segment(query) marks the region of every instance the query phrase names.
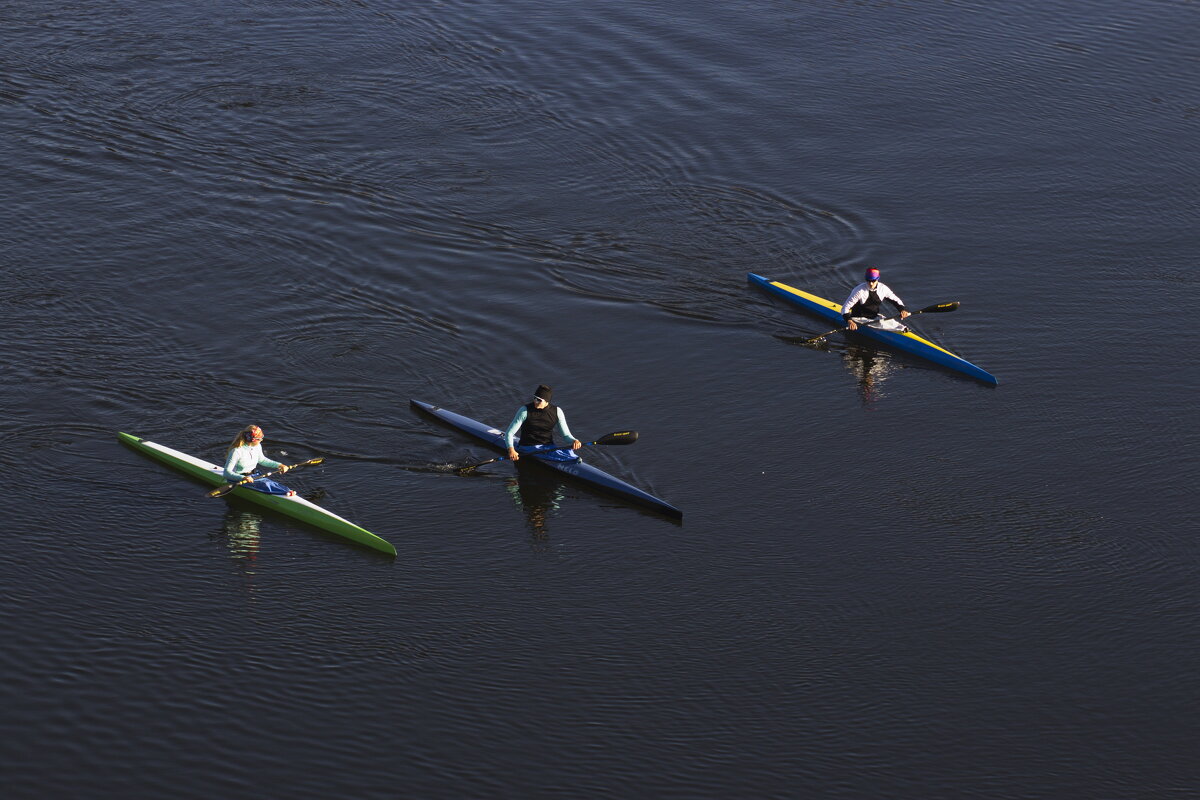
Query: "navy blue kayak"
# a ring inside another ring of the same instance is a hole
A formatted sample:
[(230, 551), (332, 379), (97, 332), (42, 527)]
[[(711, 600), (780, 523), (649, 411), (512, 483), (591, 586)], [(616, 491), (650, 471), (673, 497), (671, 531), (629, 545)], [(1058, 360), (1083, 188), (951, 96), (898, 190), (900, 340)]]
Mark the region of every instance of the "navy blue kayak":
[[(596, 489), (625, 499), (667, 515), (682, 519), (682, 511), (660, 499), (626, 482), (584, 462), (582, 458), (568, 461), (552, 460), (538, 457), (534, 454), (529, 454), (521, 459), (521, 463), (532, 461), (581, 481)], [(410, 400), (411, 405), (443, 422), (483, 441), (498, 450), (507, 453), (502, 430), (434, 405), (415, 400)]]
[[(998, 384), (998, 379), (990, 373), (944, 348), (911, 332), (900, 332), (877, 329), (866, 325), (860, 325), (856, 332), (869, 338), (907, 353), (912, 354), (993, 385)], [(841, 305), (777, 281), (773, 281), (753, 273), (748, 273), (748, 282), (838, 325), (844, 324)]]

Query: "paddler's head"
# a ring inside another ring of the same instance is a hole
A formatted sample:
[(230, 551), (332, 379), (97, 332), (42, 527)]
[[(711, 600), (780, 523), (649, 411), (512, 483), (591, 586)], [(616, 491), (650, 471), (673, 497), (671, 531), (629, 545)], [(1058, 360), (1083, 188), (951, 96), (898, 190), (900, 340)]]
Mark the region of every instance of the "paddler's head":
[(264, 438), (264, 434), (261, 428), (256, 425), (249, 425), (242, 433), (243, 440), (248, 444), (257, 444), (262, 442)]
[(876, 268), (868, 268), (865, 273), (865, 278), (868, 283), (873, 284), (878, 283), (880, 276), (880, 271)]
[(543, 384), (538, 386), (534, 393), (533, 402), (535, 408), (540, 409), (545, 407), (550, 404), (553, 392), (552, 388)]

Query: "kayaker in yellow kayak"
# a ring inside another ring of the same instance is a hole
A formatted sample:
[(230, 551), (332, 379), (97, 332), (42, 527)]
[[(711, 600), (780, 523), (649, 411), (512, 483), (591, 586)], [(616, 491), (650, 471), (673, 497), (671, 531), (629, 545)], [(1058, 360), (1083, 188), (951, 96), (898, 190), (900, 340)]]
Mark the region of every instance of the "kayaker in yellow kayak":
[(236, 436), (229, 446), (223, 472), (224, 478), (231, 483), (238, 483), (246, 487), (263, 493), (287, 496), (294, 496), (296, 491), (268, 478), (253, 478), (252, 473), (262, 466), (283, 473), (288, 471), (289, 467), (265, 457), (261, 445), (264, 438), (263, 430), (258, 425), (249, 425)]
[(551, 404), (553, 390), (544, 384), (538, 386), (530, 403), (521, 407), (504, 433), (504, 438), (508, 451), (508, 458), (512, 461), (518, 461), (520, 456), (514, 445), (514, 437), (519, 433), (519, 440), (516, 446), (527, 447), (541, 445), (553, 445), (555, 430), (566, 439), (572, 441), (571, 450), (578, 450), (582, 445), (581, 441), (574, 437), (567, 426), (564, 413), (559, 407)]
[(886, 285), (880, 281), (880, 271), (875, 268), (868, 268), (864, 276), (865, 280), (855, 287), (842, 305), (844, 319), (847, 327), (853, 332), (861, 323), (882, 329), (903, 332), (908, 330), (907, 326), (893, 320), (878, 320), (883, 301), (890, 301), (899, 309), (901, 321), (910, 315), (900, 298)]

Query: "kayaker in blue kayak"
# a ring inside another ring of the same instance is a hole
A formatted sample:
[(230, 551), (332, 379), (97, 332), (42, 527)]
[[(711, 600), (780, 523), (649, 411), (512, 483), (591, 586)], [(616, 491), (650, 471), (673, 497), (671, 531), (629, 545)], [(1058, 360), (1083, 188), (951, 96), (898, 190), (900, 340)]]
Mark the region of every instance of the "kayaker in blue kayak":
[(294, 496), (296, 491), (268, 478), (253, 478), (252, 473), (262, 466), (283, 473), (290, 469), (285, 465), (265, 457), (261, 445), (265, 435), (258, 425), (249, 425), (238, 434), (229, 446), (223, 472), (224, 478), (231, 483), (238, 483), (248, 488), (265, 493), (286, 496)]
[[(534, 447), (545, 450), (553, 450), (555, 430), (566, 439), (571, 440), (571, 450), (578, 450), (582, 445), (581, 441), (574, 437), (567, 426), (564, 413), (559, 407), (551, 404), (553, 390), (549, 386), (539, 385), (535, 391), (532, 401), (518, 410), (504, 434), (505, 443), (508, 449), (508, 458), (514, 462), (519, 460), (520, 455), (516, 447), (520, 447), (527, 452)], [(519, 440), (514, 447), (514, 438), (519, 432)], [(572, 454), (565, 454), (573, 458), (578, 458)]]
[(866, 270), (864, 282), (856, 286), (842, 305), (844, 322), (851, 331), (856, 330), (861, 323), (885, 330), (908, 331), (908, 327), (894, 320), (878, 320), (883, 301), (890, 301), (898, 308), (901, 321), (910, 315), (899, 297), (886, 285), (880, 281), (880, 271), (874, 267)]

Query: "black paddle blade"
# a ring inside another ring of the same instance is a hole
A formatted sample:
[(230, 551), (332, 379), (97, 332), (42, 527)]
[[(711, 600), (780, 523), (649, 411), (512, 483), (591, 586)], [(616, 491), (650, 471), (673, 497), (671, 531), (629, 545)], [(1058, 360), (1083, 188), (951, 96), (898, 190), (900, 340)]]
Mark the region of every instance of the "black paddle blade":
[(807, 346), (827, 346), (825, 338), (828, 334), (816, 337), (799, 336), (795, 336), (779, 334), (773, 334), (773, 337), (780, 341), (791, 344), (797, 344)]
[(455, 472), (461, 475), (465, 475), (482, 466), (499, 461), (507, 459), (507, 456), (501, 456), (489, 460), (456, 468)]
[(957, 301), (944, 303), (932, 305), (922, 309), (915, 313), (936, 313), (951, 312), (957, 310), (961, 304)]
[(595, 441), (593, 444), (604, 445), (629, 445), (635, 443), (639, 437), (637, 431), (619, 431), (606, 434)]

